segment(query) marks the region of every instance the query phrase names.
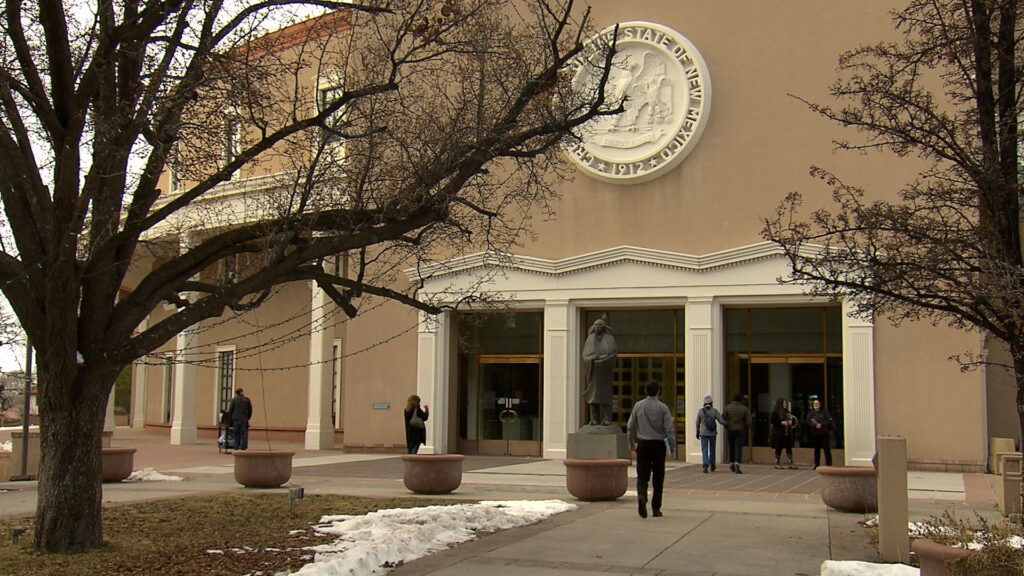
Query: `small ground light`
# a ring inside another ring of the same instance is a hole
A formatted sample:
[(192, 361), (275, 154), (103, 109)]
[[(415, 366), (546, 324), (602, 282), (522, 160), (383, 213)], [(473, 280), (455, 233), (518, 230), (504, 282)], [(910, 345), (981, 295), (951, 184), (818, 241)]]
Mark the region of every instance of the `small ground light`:
[(27, 528), (23, 526), (13, 526), (9, 527), (8, 531), (12, 541), (12, 545), (18, 545), (18, 540), (20, 535), (27, 531)]
[(295, 504), (296, 500), (301, 500), (304, 496), (304, 487), (294, 487), (289, 489), (290, 509), (290, 515), (294, 517), (295, 515)]

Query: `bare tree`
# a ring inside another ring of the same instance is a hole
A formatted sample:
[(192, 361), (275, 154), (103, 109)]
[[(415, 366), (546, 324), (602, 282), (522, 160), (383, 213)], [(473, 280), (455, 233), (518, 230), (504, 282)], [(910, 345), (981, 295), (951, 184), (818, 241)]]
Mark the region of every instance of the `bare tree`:
[(838, 79), (831, 89), (836, 105), (809, 104), (815, 112), (860, 132), (864, 139), (837, 143), (846, 150), (879, 149), (926, 162), (929, 167), (902, 189), (897, 201), (869, 201), (865, 191), (818, 167), (811, 171), (833, 190), (835, 207), (801, 215), (801, 195), (792, 193), (765, 222), (763, 236), (781, 246), (792, 265), (792, 281), (807, 283), (816, 295), (849, 296), (862, 314), (884, 316), (894, 322), (923, 319), (957, 328), (975, 328), (1005, 344), (1013, 360), (1020, 425), (1024, 438), (1024, 251), (1021, 238), (1020, 101), (1024, 60), (1022, 19), (1017, 0), (913, 0), (893, 17), (902, 38), (896, 42), (861, 47), (841, 56)]
[[(35, 548), (53, 552), (81, 551), (102, 545), (100, 463), (101, 432), (107, 400), (118, 372), (183, 330), (226, 312), (256, 307), (278, 283), (315, 281), (348, 315), (356, 315), (362, 295), (385, 297), (435, 313), (439, 309), (391, 283), (392, 271), (442, 252), (508, 248), (528, 232), (526, 212), (547, 207), (556, 182), (570, 174), (558, 145), (590, 117), (613, 112), (603, 104), (603, 82), (576, 84), (565, 70), (573, 58), (586, 57), (606, 76), (614, 49), (585, 53), (589, 14), (574, 11), (571, 0), (430, 0), (353, 4), (333, 0), (232, 2), (160, 0), (6, 2), (0, 81), (3, 113), (0, 134), (0, 196), (11, 228), (0, 255), (0, 287), (37, 350), (42, 453), (35, 531)], [(289, 6), (322, 8), (324, 17), (266, 35), (269, 21), (281, 21)], [(171, 316), (138, 329), (150, 311), (166, 302), (177, 306)], [(349, 273), (325, 264), (338, 254), (350, 255)]]

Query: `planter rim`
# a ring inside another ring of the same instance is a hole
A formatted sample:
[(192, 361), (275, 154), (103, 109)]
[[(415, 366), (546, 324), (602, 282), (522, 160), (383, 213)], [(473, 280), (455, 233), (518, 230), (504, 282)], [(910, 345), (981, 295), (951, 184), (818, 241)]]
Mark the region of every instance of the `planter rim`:
[(914, 538), (911, 542), (911, 549), (920, 555), (924, 554), (930, 557), (939, 559), (945, 562), (953, 561), (971, 553), (971, 550), (964, 548), (941, 544), (926, 538)]
[(127, 453), (134, 453), (138, 450), (134, 448), (124, 447), (105, 447), (100, 450), (104, 453), (112, 454)]
[(236, 457), (252, 457), (275, 456), (292, 456), (296, 453), (294, 451), (274, 450), (245, 450), (239, 451), (237, 450), (232, 452), (232, 455)]
[(463, 461), (466, 457), (461, 454), (407, 454), (400, 457), (404, 461)]
[(630, 460), (622, 459), (595, 458), (593, 459), (564, 459), (563, 464), (567, 467), (609, 467), (630, 466)]
[(822, 475), (843, 476), (877, 476), (876, 471), (874, 467), (868, 466), (819, 466), (816, 470), (818, 474)]

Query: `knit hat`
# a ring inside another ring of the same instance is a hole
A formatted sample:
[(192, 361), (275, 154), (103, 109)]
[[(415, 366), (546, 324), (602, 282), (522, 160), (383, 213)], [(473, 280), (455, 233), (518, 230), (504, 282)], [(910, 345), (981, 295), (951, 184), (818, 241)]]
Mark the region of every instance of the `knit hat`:
[(703, 400), (703, 403), (706, 404), (710, 404), (714, 401), (713, 400), (711, 395), (706, 395)]

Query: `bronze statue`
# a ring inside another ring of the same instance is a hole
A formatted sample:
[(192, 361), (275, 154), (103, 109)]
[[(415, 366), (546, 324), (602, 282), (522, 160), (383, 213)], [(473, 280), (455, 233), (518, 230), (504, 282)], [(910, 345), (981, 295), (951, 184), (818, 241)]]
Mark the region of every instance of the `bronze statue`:
[(617, 355), (616, 343), (611, 331), (603, 319), (597, 319), (590, 328), (583, 348), (584, 373), (587, 385), (583, 396), (589, 407), (589, 425), (596, 425), (599, 421), (606, 426), (611, 424), (612, 386)]

